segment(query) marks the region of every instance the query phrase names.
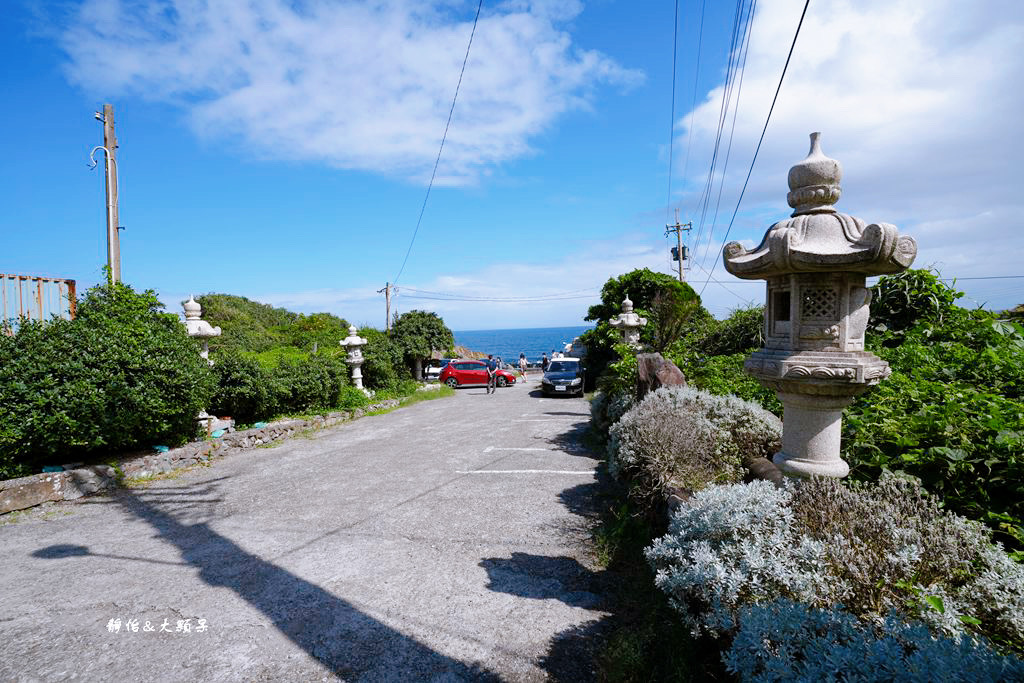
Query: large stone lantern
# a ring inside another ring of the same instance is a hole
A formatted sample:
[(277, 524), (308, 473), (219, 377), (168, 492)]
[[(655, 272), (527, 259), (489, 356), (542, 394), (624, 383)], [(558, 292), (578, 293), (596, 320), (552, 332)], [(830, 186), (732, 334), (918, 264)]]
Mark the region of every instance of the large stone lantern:
[(346, 363), (352, 367), (352, 380), (354, 385), (358, 388), (365, 391), (362, 383), (361, 366), (364, 361), (361, 348), (368, 343), (367, 339), (358, 336), (356, 327), (353, 325), (349, 327), (349, 336), (339, 342), (347, 351)]
[(203, 348), (200, 354), (210, 365), (214, 365), (209, 359), (208, 339), (211, 337), (220, 336), (222, 332), (220, 327), (213, 327), (207, 322), (201, 319), (201, 306), (190, 294), (190, 299), (183, 304), (187, 334), (192, 337), (201, 339), (203, 344)]
[(611, 326), (622, 331), (624, 342), (629, 345), (635, 348), (640, 346), (640, 328), (647, 324), (647, 319), (634, 312), (633, 307), (633, 302), (629, 299), (627, 294), (621, 305), (621, 313), (608, 321)]
[(765, 346), (745, 361), (745, 371), (766, 387), (775, 390), (784, 407), (783, 447), (773, 460), (788, 475), (845, 477), (850, 467), (839, 457), (842, 412), (854, 399), (891, 373), (887, 363), (864, 349), (864, 337), (869, 315), (870, 290), (866, 289), (866, 276), (903, 272), (913, 261), (918, 250), (914, 238), (900, 235), (895, 225), (872, 223), (836, 211), (834, 207), (840, 196), (841, 167), (838, 161), (826, 157), (820, 149), (820, 133), (812, 133), (809, 157), (790, 168), (788, 204), (795, 209), (791, 217), (771, 226), (757, 247), (750, 252), (734, 241), (724, 247), (724, 265), (730, 273), (744, 279), (766, 279)]

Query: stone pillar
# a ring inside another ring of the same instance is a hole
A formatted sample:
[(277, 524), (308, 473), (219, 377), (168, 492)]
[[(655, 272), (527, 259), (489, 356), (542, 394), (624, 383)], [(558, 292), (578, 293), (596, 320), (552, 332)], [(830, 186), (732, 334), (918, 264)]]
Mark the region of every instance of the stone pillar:
[(354, 386), (366, 392), (362, 383), (361, 366), (364, 361), (361, 348), (367, 344), (367, 339), (358, 336), (356, 327), (353, 325), (349, 327), (349, 336), (338, 343), (347, 349), (346, 363), (352, 368), (352, 380)]
[[(220, 327), (213, 327), (201, 318), (201, 306), (190, 294), (190, 299), (183, 304), (187, 334), (191, 337), (201, 339), (203, 344), (200, 356), (205, 359), (211, 367), (214, 363), (209, 358), (208, 338), (220, 336), (222, 332)], [(196, 419), (202, 429), (209, 434), (212, 430), (214, 419), (204, 410), (199, 413)]]
[(784, 407), (783, 449), (772, 458), (782, 471), (792, 476), (846, 476), (850, 469), (840, 455), (841, 413), (854, 399), (890, 374), (889, 364), (864, 350), (864, 338), (869, 315), (870, 291), (866, 286), (866, 276), (902, 272), (913, 262), (918, 249), (913, 237), (901, 236), (895, 226), (884, 223), (867, 224), (859, 218), (837, 212), (834, 206), (840, 196), (841, 168), (839, 162), (825, 156), (820, 149), (820, 133), (813, 133), (808, 157), (790, 169), (788, 202), (794, 209), (792, 216), (769, 227), (760, 245), (748, 252), (737, 241), (725, 245), (723, 256), (726, 270), (740, 278), (766, 280), (765, 347), (753, 353), (745, 362), (745, 371), (767, 387), (775, 390)]
[(634, 348), (640, 348), (640, 328), (647, 324), (647, 320), (633, 311), (633, 302), (629, 299), (627, 294), (626, 298), (622, 301), (621, 313), (608, 321), (611, 326), (622, 331), (624, 343)]

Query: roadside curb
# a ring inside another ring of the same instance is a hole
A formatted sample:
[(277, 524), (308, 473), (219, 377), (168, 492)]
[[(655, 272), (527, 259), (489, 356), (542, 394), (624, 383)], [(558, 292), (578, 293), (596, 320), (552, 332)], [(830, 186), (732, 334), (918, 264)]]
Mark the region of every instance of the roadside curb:
[(46, 502), (74, 500), (117, 487), (120, 479), (150, 476), (198, 464), (288, 438), (297, 432), (308, 429), (321, 429), (359, 418), (370, 412), (398, 407), (402, 403), (397, 399), (390, 399), (350, 412), (334, 412), (306, 419), (289, 419), (273, 422), (263, 427), (231, 432), (217, 439), (192, 442), (165, 452), (129, 457), (118, 462), (116, 466), (102, 465), (79, 467), (59, 472), (46, 472), (8, 480), (0, 480), (0, 515), (37, 506)]

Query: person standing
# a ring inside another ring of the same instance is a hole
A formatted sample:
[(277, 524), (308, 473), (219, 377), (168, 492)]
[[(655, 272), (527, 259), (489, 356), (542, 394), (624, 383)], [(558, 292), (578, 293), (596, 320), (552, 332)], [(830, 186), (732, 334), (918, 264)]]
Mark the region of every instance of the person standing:
[(542, 354), (541, 365), (543, 373), (544, 372), (546, 372), (548, 368), (549, 363), (548, 358), (546, 354)]
[(518, 363), (521, 376), (525, 382), (526, 376), (526, 370), (528, 366), (528, 362), (525, 356), (525, 354), (521, 353), (519, 359)]
[(488, 382), (487, 385), (487, 394), (493, 394), (496, 390), (496, 381), (498, 365), (497, 361), (494, 359), (492, 354), (488, 354), (487, 367)]

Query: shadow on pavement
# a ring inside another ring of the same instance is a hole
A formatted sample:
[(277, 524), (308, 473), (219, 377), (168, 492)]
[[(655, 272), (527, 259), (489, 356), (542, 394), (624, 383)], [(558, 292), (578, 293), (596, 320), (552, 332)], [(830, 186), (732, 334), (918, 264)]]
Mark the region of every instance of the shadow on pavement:
[[(184, 515), (187, 511), (174, 508), (196, 493), (208, 494), (217, 487), (214, 483), (191, 487), (177, 487), (160, 490), (121, 490), (109, 500), (150, 524), (160, 538), (176, 547), (185, 563), (198, 569), (200, 578), (208, 585), (228, 588), (267, 617), (278, 631), (311, 656), (342, 677), (358, 677), (362, 672), (376, 679), (415, 679), (498, 680), (496, 676), (476, 665), (468, 665), (439, 653), (367, 615), (320, 587), (243, 549), (231, 540), (215, 532), (206, 522), (186, 523), (177, 518), (175, 512)], [(36, 550), (33, 555), (40, 558), (55, 559), (92, 554), (86, 546), (60, 545)], [(147, 561), (143, 558), (117, 558)]]
[(552, 557), (513, 552), (511, 558), (485, 558), (478, 564), (487, 571), (489, 580), (488, 589), (530, 599), (557, 599), (571, 606), (589, 609), (599, 609), (601, 605), (600, 588), (597, 581), (597, 575), (570, 557)]

